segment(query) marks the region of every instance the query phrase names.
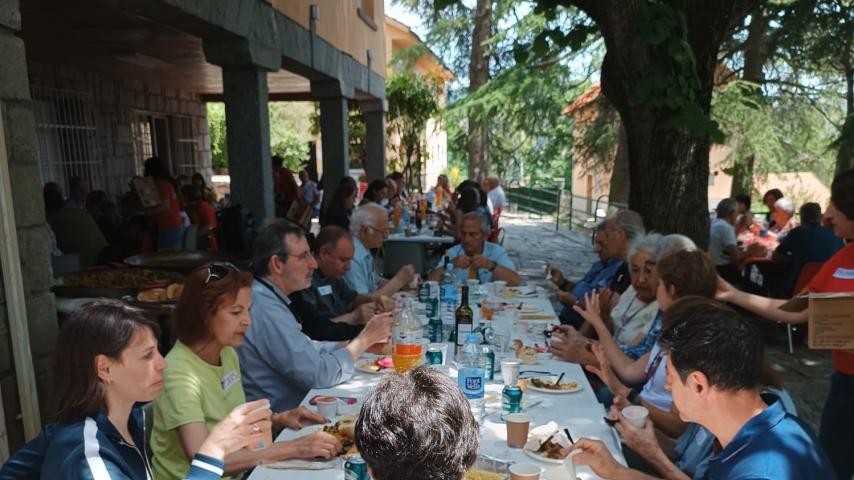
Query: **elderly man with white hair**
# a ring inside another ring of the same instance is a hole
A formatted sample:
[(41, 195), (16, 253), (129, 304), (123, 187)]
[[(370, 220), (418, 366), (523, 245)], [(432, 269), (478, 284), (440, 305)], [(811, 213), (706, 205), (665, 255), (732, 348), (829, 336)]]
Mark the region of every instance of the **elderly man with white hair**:
[(374, 258), (370, 250), (379, 248), (388, 237), (388, 219), (386, 210), (377, 204), (368, 203), (361, 206), (353, 213), (350, 222), (350, 230), (352, 234), (355, 250), (350, 269), (344, 278), (348, 286), (359, 294), (373, 294), (390, 296), (410, 283), (414, 277), (416, 271), (412, 265), (406, 265), (390, 280), (381, 279), (377, 272)]
[(784, 197), (779, 199), (775, 202), (771, 217), (773, 221), (773, 225), (770, 230), (776, 234), (780, 240), (784, 237), (799, 224), (795, 219), (795, 204), (791, 199)]
[(741, 284), (742, 280), (738, 268), (745, 259), (751, 256), (760, 256), (765, 253), (761, 244), (752, 244), (745, 253), (738, 249), (734, 226), (738, 215), (736, 199), (726, 198), (719, 202), (716, 208), (716, 218), (710, 223), (710, 236), (708, 252), (720, 276), (731, 283)]
[(504, 209), (506, 205), (506, 195), (503, 189), (500, 185), (499, 179), (495, 176), (487, 176), (482, 183), (483, 188), (486, 192), (492, 207), (491, 209), (494, 213), (496, 209)]

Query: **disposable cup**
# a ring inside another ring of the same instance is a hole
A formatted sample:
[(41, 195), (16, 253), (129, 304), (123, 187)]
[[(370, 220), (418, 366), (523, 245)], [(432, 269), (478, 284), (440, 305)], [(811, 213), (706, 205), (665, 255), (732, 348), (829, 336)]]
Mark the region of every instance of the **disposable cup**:
[(621, 412), (622, 416), (631, 424), (638, 428), (643, 428), (649, 413), (649, 412), (645, 407), (639, 406), (627, 406)]
[(528, 414), (520, 413), (512, 413), (506, 416), (505, 420), (507, 431), (507, 445), (511, 448), (523, 448), (527, 441), (530, 424), (530, 417)]
[(538, 480), (540, 477), (541, 470), (539, 466), (531, 463), (518, 463), (510, 466), (509, 471), (511, 476), (511, 480)]
[(315, 402), (318, 414), (328, 419), (331, 419), (337, 415), (338, 399), (334, 397), (325, 396), (317, 398)]

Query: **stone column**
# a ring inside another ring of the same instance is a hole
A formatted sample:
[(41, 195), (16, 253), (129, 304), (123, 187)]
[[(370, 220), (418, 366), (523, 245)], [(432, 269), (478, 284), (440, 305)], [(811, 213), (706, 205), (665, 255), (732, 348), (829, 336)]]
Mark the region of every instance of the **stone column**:
[(264, 218), (272, 218), (275, 213), (270, 145), (267, 75), (267, 71), (261, 67), (253, 66), (239, 67), (227, 66), (223, 69), (223, 82), (227, 135), (227, 143), (231, 184), (231, 202), (240, 204), (252, 212), (257, 226)]
[(312, 82), (311, 89), (313, 97), (319, 100), (320, 108), (321, 144), (323, 172), (324, 206), (331, 197), (341, 179), (349, 173), (350, 160), (349, 155), (348, 99), (354, 97), (353, 88), (337, 81)]
[(366, 126), (366, 153), (365, 168), (366, 176), (369, 181), (376, 179), (385, 177), (386, 173), (386, 130), (385, 117), (387, 106), (385, 100), (376, 99), (376, 100), (363, 101), (360, 105), (363, 113)]

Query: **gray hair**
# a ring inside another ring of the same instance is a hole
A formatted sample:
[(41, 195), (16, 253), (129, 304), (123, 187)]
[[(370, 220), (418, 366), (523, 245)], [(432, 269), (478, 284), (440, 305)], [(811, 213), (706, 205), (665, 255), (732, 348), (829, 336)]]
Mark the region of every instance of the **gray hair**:
[(289, 252), (285, 237), (289, 235), (298, 238), (305, 238), (305, 231), (288, 220), (280, 218), (273, 218), (264, 221), (257, 231), (252, 245), (250, 269), (254, 276), (262, 277), (269, 275), (269, 259), (274, 256), (287, 256)]
[(681, 251), (697, 251), (697, 246), (689, 237), (679, 234), (669, 234), (661, 237), (655, 247), (654, 255), (653, 256), (657, 264), (662, 258)]
[(725, 219), (734, 212), (737, 208), (738, 203), (735, 199), (731, 198), (726, 198), (721, 200), (718, 204), (716, 208), (716, 214), (717, 218)]
[(615, 223), (616, 228), (625, 232), (627, 240), (631, 242), (636, 238), (645, 233), (645, 229), (643, 220), (640, 214), (631, 210), (621, 210), (612, 217)]
[(793, 201), (788, 198), (784, 197), (777, 200), (774, 205), (775, 208), (778, 208), (790, 215), (793, 215), (795, 211), (795, 206)]
[(473, 211), (463, 215), (460, 225), (464, 222), (473, 220), (478, 222), (484, 234), (488, 236), (490, 233), (490, 228), (488, 224), (487, 219), (484, 215), (477, 211)]
[(662, 237), (659, 233), (651, 232), (650, 233), (641, 235), (635, 238), (635, 239), (630, 246), (627, 258), (631, 260), (634, 255), (640, 252), (644, 252), (650, 254), (654, 259), (656, 247)]
[(385, 218), (387, 218), (387, 211), (379, 205), (375, 203), (366, 203), (355, 210), (352, 215), (350, 221), (350, 230), (353, 235), (357, 235), (361, 228), (372, 223), (375, 217), (381, 214)]

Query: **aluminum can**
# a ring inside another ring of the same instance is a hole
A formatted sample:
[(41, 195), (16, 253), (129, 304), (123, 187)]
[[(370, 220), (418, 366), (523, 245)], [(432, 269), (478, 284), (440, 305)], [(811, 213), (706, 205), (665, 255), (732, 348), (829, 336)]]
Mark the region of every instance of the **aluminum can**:
[(443, 361), (442, 354), (441, 350), (436, 349), (434, 350), (430, 350), (428, 349), (425, 355), (426, 363), (429, 365), (441, 365)]
[(502, 392), (502, 409), (501, 418), (502, 420), (508, 415), (512, 413), (521, 413), (522, 409), (522, 399), (523, 393), (520, 387), (516, 386), (505, 386)]
[(440, 286), (438, 281), (424, 281), (419, 288), (419, 301), (425, 304), (425, 314), (430, 319), (439, 317), (439, 306)]
[(345, 480), (370, 480), (367, 469), (367, 466), (363, 458), (359, 454), (355, 454), (347, 457), (345, 464), (345, 474), (344, 476)]

